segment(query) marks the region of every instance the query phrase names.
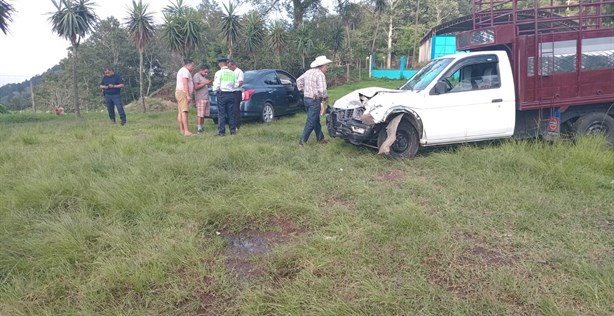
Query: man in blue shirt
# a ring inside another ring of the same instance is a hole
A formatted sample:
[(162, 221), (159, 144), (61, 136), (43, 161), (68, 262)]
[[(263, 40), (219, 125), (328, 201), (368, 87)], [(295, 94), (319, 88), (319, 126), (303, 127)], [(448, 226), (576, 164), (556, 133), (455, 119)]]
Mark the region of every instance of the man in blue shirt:
[(100, 88), (102, 89), (109, 116), (111, 123), (115, 124), (115, 106), (119, 114), (122, 127), (126, 122), (126, 114), (125, 114), (121, 98), (120, 89), (124, 87), (124, 83), (122, 78), (118, 75), (114, 73), (113, 69), (109, 67), (104, 69), (104, 75), (101, 81)]

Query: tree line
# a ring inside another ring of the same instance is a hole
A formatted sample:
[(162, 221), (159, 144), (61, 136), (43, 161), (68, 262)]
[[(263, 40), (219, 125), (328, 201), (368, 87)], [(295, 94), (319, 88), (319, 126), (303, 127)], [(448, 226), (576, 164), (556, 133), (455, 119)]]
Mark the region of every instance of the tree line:
[[(309, 62), (318, 55), (326, 55), (334, 61), (334, 65), (365, 65), (365, 59), (372, 53), (388, 67), (402, 55), (416, 57), (421, 37), (432, 26), (470, 12), (470, 0), (335, 0), (333, 9), (325, 8), (319, 0), (251, 0), (247, 3), (230, 2), (219, 4), (214, 0), (203, 0), (195, 7), (188, 6), (181, 0), (172, 0), (163, 8), (152, 8), (142, 0), (134, 0), (124, 14), (102, 20), (97, 17), (94, 3), (90, 0), (51, 0), (57, 9), (49, 16), (50, 28), (59, 36), (66, 39), (71, 45), (67, 55), (59, 64), (42, 75), (43, 80), (34, 85), (34, 99), (39, 110), (49, 110), (58, 105), (79, 115), (81, 109), (88, 111), (100, 108), (104, 104), (99, 86), (103, 66), (111, 66), (127, 81), (122, 95), (126, 103), (139, 100), (144, 112), (147, 108), (144, 97), (175, 80), (175, 75), (185, 57), (212, 64), (218, 56), (228, 56), (234, 58), (244, 70), (263, 68), (282, 68), (298, 76), (309, 66)], [(19, 90), (14, 84), (9, 92), (0, 90), (0, 101), (15, 111), (31, 106), (29, 82)], [(0, 0), (0, 30), (6, 32), (14, 12), (7, 0)], [(271, 19), (272, 13), (280, 7), (287, 15), (288, 19)], [(153, 11), (163, 12), (163, 23), (154, 24)], [(345, 67), (333, 68), (330, 77), (345, 73)], [(253, 9), (243, 14), (237, 13), (242, 5), (248, 5)]]

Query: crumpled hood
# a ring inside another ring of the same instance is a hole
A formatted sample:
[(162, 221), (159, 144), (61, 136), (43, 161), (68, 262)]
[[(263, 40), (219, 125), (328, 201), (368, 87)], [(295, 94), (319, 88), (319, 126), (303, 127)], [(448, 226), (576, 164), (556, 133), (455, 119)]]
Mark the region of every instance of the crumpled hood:
[(369, 87), (356, 90), (349, 93), (339, 99), (334, 103), (333, 108), (338, 109), (352, 109), (357, 108), (362, 106), (360, 99), (360, 95), (363, 95), (369, 98), (373, 97), (376, 93), (381, 92), (397, 92), (400, 90), (382, 88), (380, 87)]
[(392, 108), (398, 107), (412, 111), (416, 111), (425, 106), (421, 101), (424, 97), (419, 91), (403, 90), (389, 89), (373, 87), (356, 90), (337, 100), (334, 104), (334, 109), (354, 109), (363, 106), (360, 100), (360, 94), (370, 99), (365, 104), (365, 109), (364, 114), (370, 114), (374, 123), (379, 123), (384, 121)]

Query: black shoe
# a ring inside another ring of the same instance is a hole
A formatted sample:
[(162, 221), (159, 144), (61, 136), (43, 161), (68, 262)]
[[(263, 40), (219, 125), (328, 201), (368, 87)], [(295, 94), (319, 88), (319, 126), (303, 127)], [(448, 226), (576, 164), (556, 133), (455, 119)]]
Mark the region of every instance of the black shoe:
[(215, 134), (214, 136), (219, 137), (224, 137), (225, 135), (226, 134), (222, 134), (218, 133), (219, 134)]
[(302, 147), (300, 148), (304, 147), (304, 145), (303, 141), (299, 141), (298, 143), (299, 147)]
[(236, 135), (236, 131), (232, 131), (231, 130), (230, 135)]
[(317, 142), (320, 144), (328, 144), (328, 140), (324, 139), (320, 140)]
[(124, 121), (122, 123), (121, 121), (121, 126), (123, 126), (127, 123)]

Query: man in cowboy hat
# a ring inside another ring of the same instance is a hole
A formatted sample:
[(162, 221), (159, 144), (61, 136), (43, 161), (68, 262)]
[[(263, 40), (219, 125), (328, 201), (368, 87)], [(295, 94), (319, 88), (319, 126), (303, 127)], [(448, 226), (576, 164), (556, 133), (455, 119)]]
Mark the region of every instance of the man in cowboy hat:
[(324, 109), (321, 102), (328, 99), (325, 73), (328, 68), (328, 64), (332, 62), (324, 56), (318, 56), (310, 65), (311, 69), (307, 71), (297, 79), (297, 86), (299, 91), (303, 91), (305, 108), (307, 112), (307, 117), (303, 133), (298, 145), (303, 146), (308, 139), (312, 131), (315, 131), (317, 142), (324, 144), (328, 143), (322, 132), (319, 116), (323, 115)]

